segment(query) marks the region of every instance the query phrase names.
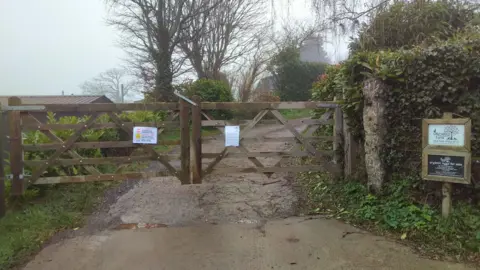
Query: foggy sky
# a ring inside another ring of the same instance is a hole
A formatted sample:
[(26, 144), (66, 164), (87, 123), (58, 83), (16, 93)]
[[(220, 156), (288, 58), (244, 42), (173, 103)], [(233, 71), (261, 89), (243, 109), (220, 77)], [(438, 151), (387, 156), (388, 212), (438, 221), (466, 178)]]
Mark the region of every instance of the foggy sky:
[[(64, 90), (66, 94), (81, 94), (79, 84), (110, 68), (117, 67), (123, 64), (122, 59), (124, 55), (121, 49), (116, 46), (116, 38), (115, 30), (106, 26), (105, 21), (107, 13), (103, 0), (0, 0), (0, 95), (60, 95)], [(282, 17), (288, 16), (298, 19), (308, 18), (308, 8), (303, 5), (296, 5), (288, 10), (280, 11)], [(337, 48), (339, 44), (328, 44), (324, 47), (332, 58), (345, 55), (344, 44), (340, 44), (340, 55)]]

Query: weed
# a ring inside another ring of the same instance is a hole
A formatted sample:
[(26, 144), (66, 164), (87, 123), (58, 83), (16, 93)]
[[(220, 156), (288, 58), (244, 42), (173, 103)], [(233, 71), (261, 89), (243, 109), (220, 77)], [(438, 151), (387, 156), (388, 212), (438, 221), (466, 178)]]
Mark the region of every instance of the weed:
[(392, 235), (414, 245), (419, 250), (427, 255), (441, 256), (478, 262), (480, 249), (480, 208), (464, 203), (457, 203), (454, 207), (454, 213), (447, 219), (443, 219), (440, 212), (436, 207), (416, 202), (411, 195), (418, 189), (421, 184), (420, 179), (413, 177), (405, 177), (395, 176), (393, 180), (385, 186), (383, 194), (379, 195), (370, 194), (364, 184), (354, 180), (345, 180), (332, 183), (326, 174), (320, 173), (304, 173), (300, 178), (305, 187), (309, 200), (309, 207), (311, 214), (328, 213), (328, 215), (362, 227), (369, 230), (382, 234)]
[(8, 269), (19, 264), (23, 263), (33, 254), (37, 252), (47, 240), (57, 232), (62, 230), (74, 228), (82, 225), (86, 214), (90, 213), (101, 200), (105, 190), (113, 185), (118, 184), (115, 182), (99, 182), (97, 183), (86, 183), (67, 185), (62, 185), (47, 187), (43, 192), (43, 196), (25, 196), (21, 199), (10, 203), (15, 203), (15, 211), (10, 210), (4, 218), (0, 219), (0, 269)]

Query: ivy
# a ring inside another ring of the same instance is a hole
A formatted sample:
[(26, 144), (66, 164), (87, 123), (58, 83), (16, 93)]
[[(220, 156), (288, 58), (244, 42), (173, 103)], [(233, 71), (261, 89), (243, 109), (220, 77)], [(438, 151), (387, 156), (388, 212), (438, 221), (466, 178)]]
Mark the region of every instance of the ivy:
[(384, 193), (377, 195), (370, 194), (365, 185), (358, 181), (350, 179), (342, 181), (332, 181), (329, 175), (324, 173), (309, 172), (300, 175), (299, 182), (306, 188), (307, 194), (308, 210), (310, 214), (323, 214), (328, 218), (333, 218), (344, 221), (364, 229), (405, 241), (416, 246), (418, 251), (425, 255), (446, 256), (455, 256), (459, 259), (478, 263), (480, 247), (480, 211), (477, 207), (460, 202), (455, 204), (455, 210), (449, 219), (443, 219), (437, 206), (425, 204), (425, 199), (423, 195), (419, 196), (418, 189), (424, 187), (425, 183), (417, 177), (408, 177), (397, 174), (392, 175), (393, 181), (386, 183)]
[[(382, 80), (386, 86), (383, 96), (387, 106), (386, 116), (387, 134), (384, 156), (386, 163), (393, 172), (405, 169), (405, 165), (409, 165), (408, 169), (418, 169), (421, 145), (421, 119), (426, 118), (440, 118), (443, 112), (451, 112), (458, 116), (472, 118), (472, 133), (480, 132), (480, 33), (477, 29), (469, 30), (456, 35), (450, 39), (428, 47), (417, 47), (407, 50), (368, 52), (358, 52), (340, 65), (329, 67), (325, 75), (313, 87), (313, 100), (332, 100), (335, 96), (343, 99), (343, 108), (349, 122), (349, 128), (359, 141), (363, 141), (363, 125), (362, 121), (363, 101), (362, 87), (365, 80), (372, 77)], [(472, 151), (474, 155), (480, 154), (480, 140), (472, 138)]]

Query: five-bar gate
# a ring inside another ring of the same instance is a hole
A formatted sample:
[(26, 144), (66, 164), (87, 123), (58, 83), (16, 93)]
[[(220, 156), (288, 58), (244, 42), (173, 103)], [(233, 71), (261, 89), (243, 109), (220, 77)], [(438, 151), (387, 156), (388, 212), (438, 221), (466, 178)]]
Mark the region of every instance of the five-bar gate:
[[(222, 102), (203, 102), (196, 96), (192, 101), (181, 96), (178, 102), (140, 104), (48, 104), (22, 105), (20, 99), (15, 97), (10, 98), (8, 107), (2, 108), (2, 119), (0, 132), (2, 160), (0, 170), (2, 178), (0, 182), (0, 200), (4, 201), (4, 179), (12, 180), (11, 195), (21, 195), (29, 185), (71, 183), (98, 181), (141, 179), (169, 175), (177, 177), (182, 184), (201, 183), (203, 177), (215, 173), (261, 173), (269, 176), (275, 173), (313, 171), (325, 170), (333, 174), (340, 174), (341, 157), (338, 153), (342, 142), (343, 120), (342, 111), (336, 102), (252, 102), (248, 103)], [(244, 136), (258, 125), (278, 123), (291, 133), (291, 137), (279, 138), (259, 137), (256, 141), (282, 140), (295, 143), (294, 147), (289, 151), (251, 152), (245, 147), (251, 139)], [(202, 153), (202, 128), (217, 128), (223, 132), (225, 125), (241, 125), (239, 152), (226, 147), (220, 153)], [(133, 131), (134, 126), (158, 127), (159, 139), (157, 145), (137, 144), (132, 143)], [(323, 109), (325, 113), (318, 119), (286, 119), (279, 110)], [(234, 111), (255, 111), (256, 115), (252, 119), (240, 120), (224, 120), (214, 119), (210, 113), (215, 110)], [(247, 158), (253, 166), (249, 168), (218, 168), (218, 164), (225, 158)], [(53, 121), (47, 122), (41, 120), (37, 115), (50, 113), (70, 113), (78, 116), (76, 122)], [(127, 115), (135, 111), (152, 112), (163, 115), (162, 121), (152, 121), (138, 122)], [(311, 157), (314, 161), (311, 165), (297, 166), (290, 165), (284, 166), (284, 160), (292, 157)], [(102, 140), (101, 136), (92, 140), (92, 130), (122, 134), (114, 140)], [(106, 156), (99, 149), (130, 149), (122, 156)], [(323, 125), (333, 125), (332, 134), (321, 136), (314, 135), (315, 131)], [(259, 157), (281, 157), (274, 166), (267, 167), (259, 161)], [(160, 164), (159, 169), (147, 171), (135, 165), (146, 162), (156, 162)], [(317, 149), (314, 144), (315, 141), (331, 141), (333, 149), (326, 151)], [(167, 131), (177, 134), (174, 138), (161, 137)], [(202, 166), (203, 158), (212, 160), (207, 166)], [(302, 131), (294, 127), (300, 123), (305, 127)], [(24, 140), (33, 136), (33, 141)], [(27, 153), (42, 153), (40, 156)]]

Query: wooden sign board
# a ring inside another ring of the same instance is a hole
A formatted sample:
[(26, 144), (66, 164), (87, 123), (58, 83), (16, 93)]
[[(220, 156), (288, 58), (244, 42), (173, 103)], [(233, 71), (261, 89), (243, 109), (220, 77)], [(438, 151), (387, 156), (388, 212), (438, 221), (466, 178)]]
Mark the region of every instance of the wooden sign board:
[(422, 157), (422, 178), (426, 180), (466, 184), (470, 184), (471, 180), (471, 153), (469, 152), (454, 151), (431, 149), (424, 149)]
[(422, 140), (423, 148), (430, 148), (450, 150), (471, 151), (471, 120), (467, 118), (458, 118), (454, 119), (450, 118), (444, 118), (442, 119), (424, 119), (422, 125), (422, 133), (423, 135)]
[(471, 180), (471, 120), (467, 118), (453, 119), (453, 113), (444, 113), (443, 119), (424, 119), (422, 123), (422, 178), (425, 180), (438, 181), (442, 182), (442, 216), (446, 218), (449, 216), (452, 210), (452, 183), (470, 184)]

